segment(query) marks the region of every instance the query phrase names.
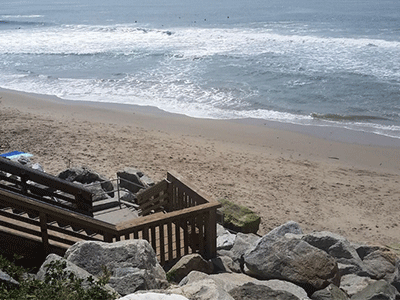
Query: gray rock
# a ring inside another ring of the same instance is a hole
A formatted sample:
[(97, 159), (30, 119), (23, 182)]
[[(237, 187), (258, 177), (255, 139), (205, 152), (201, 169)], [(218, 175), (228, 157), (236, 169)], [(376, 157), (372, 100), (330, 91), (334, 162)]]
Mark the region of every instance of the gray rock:
[(214, 270), (217, 272), (229, 272), (227, 273), (233, 272), (240, 273), (241, 271), (240, 263), (234, 262), (232, 258), (228, 256), (219, 256), (210, 260), (212, 261), (212, 262), (214, 266)]
[[(90, 277), (97, 281), (97, 277), (83, 269), (79, 267), (73, 263), (66, 260), (66, 259), (55, 254), (49, 254), (39, 269), (36, 275), (36, 279), (43, 281), (45, 280), (45, 277), (48, 270), (49, 264), (57, 262), (66, 263), (66, 267), (62, 270), (68, 273), (72, 273), (79, 279), (83, 279), (82, 287), (87, 288), (91, 286), (91, 284), (88, 280)], [(108, 284), (104, 287), (108, 292), (117, 294), (117, 292)], [(101, 275), (103, 274), (98, 274)]]
[(228, 256), (232, 259), (235, 264), (235, 265), (239, 265), (240, 269), (243, 269), (244, 265), (244, 261), (243, 257), (245, 253), (253, 249), (260, 239), (260, 237), (252, 233), (248, 234), (241, 233), (239, 232), (236, 236), (236, 238), (233, 246), (229, 251), (221, 250), (218, 251), (218, 255), (224, 256)]
[(281, 290), (286, 291), (293, 294), (301, 299), (309, 299), (306, 292), (300, 287), (292, 283), (286, 281), (276, 280), (268, 280), (262, 281), (241, 273), (223, 273), (207, 275), (207, 274), (195, 271), (193, 271), (181, 281), (179, 285), (182, 286), (189, 284), (194, 284), (199, 281), (207, 279), (210, 279), (214, 281), (216, 285), (220, 287), (227, 292), (246, 283), (250, 282), (259, 285), (264, 285), (274, 290)]
[(150, 292), (145, 292), (147, 293), (134, 294), (130, 294), (118, 299), (119, 300), (187, 300), (189, 299), (181, 295), (173, 294), (158, 293)]
[(339, 235), (325, 231), (320, 232), (314, 232), (303, 236), (302, 239), (307, 242), (311, 245), (326, 252), (330, 255), (334, 257), (338, 263), (340, 271), (340, 275), (352, 274), (356, 274), (362, 276), (366, 276), (367, 274), (364, 269), (364, 265), (355, 248), (347, 239)]
[(338, 286), (340, 280), (338, 267), (334, 258), (323, 251), (312, 246), (303, 240), (293, 239), (289, 239), (285, 237), (272, 241), (268, 238), (262, 238), (254, 249), (244, 255), (244, 260), (248, 269), (262, 279), (276, 279), (287, 280), (306, 288), (308, 294), (317, 290), (322, 289), (332, 283)]
[(263, 281), (259, 280), (255, 280), (251, 282), (259, 285), (264, 285), (274, 290), (281, 291), (285, 291), (290, 293), (302, 300), (306, 300), (309, 299), (305, 290), (297, 285), (287, 281), (277, 280), (269, 280)]
[(256, 285), (252, 283), (247, 283), (242, 286), (235, 288), (228, 293), (236, 300), (267, 300), (269, 299), (274, 300), (278, 299), (279, 300), (299, 300), (299, 298), (288, 292), (284, 291), (277, 291), (263, 285)]
[(254, 281), (255, 279), (244, 274), (238, 273), (226, 273), (214, 274), (208, 275), (204, 273), (196, 271), (193, 271), (180, 282), (178, 286), (193, 285), (200, 281), (207, 280), (212, 280), (218, 287), (223, 289), (224, 291), (228, 292), (234, 288), (242, 285), (245, 283)]
[(338, 265), (340, 276), (342, 276), (350, 274), (356, 274), (365, 275), (365, 273), (362, 268), (364, 266), (361, 264), (346, 264), (338, 263)]
[(140, 177), (141, 182), (146, 186), (154, 186), (155, 184), (155, 183), (151, 178), (146, 175), (144, 175)]
[[(346, 238), (343, 237), (337, 234), (332, 233), (327, 231), (322, 231), (320, 232), (314, 232), (303, 236), (303, 240), (307, 242), (313, 246), (323, 250), (328, 253), (329, 249), (333, 246), (339, 242), (347, 242)], [(349, 242), (350, 246), (352, 245)]]
[(83, 166), (84, 167), (80, 167), (72, 168), (65, 170), (58, 175), (59, 178), (67, 181), (74, 182), (74, 181), (79, 182), (83, 184), (91, 184), (99, 181), (102, 188), (110, 197), (114, 197), (114, 187), (112, 183), (109, 179), (102, 175), (88, 168)]
[(5, 283), (11, 285), (19, 285), (19, 282), (18, 282), (6, 273), (1, 270), (0, 271), (0, 282)]
[(137, 198), (136, 198), (135, 194), (134, 194), (128, 190), (124, 189), (121, 189), (119, 193), (120, 193), (120, 199), (124, 201), (126, 201), (132, 203), (136, 203)]
[(396, 270), (396, 258), (397, 258), (395, 254), (389, 251), (384, 251), (383, 249), (379, 249), (366, 255), (363, 260), (364, 268), (370, 278), (378, 280), (383, 279), (390, 281), (395, 276), (394, 274)]
[(377, 280), (374, 280), (368, 277), (363, 277), (353, 274), (349, 274), (341, 277), (341, 279), (340, 288), (344, 291), (345, 291), (348, 296), (351, 297), (364, 289), (369, 285), (375, 282)]
[(392, 285), (396, 287), (396, 288), (400, 293), (400, 259), (398, 259), (396, 263), (396, 270), (393, 277), (392, 281), (390, 282)]
[(236, 235), (231, 233), (221, 225), (219, 224), (217, 224), (217, 250), (222, 250), (220, 249), (228, 250), (232, 248), (234, 244), (236, 237)]
[(346, 300), (350, 299), (345, 292), (344, 292), (339, 288), (332, 284), (322, 290), (316, 291), (311, 297), (312, 300)]
[(382, 246), (378, 245), (361, 244), (357, 243), (352, 243), (353, 248), (356, 249), (357, 252), (359, 256), (362, 260), (368, 255), (373, 252), (374, 252), (383, 248)]
[[(216, 284), (214, 280), (206, 278), (190, 283), (188, 281), (186, 284), (175, 287), (168, 289), (169, 292), (182, 295), (189, 299), (202, 300), (216, 299), (217, 300), (233, 300), (233, 298), (221, 287)], [(203, 275), (207, 276), (206, 274)]]
[(309, 234), (303, 236), (303, 240), (307, 242), (311, 245), (326, 252), (337, 259), (337, 261), (344, 264), (354, 263), (361, 264), (361, 259), (356, 250), (349, 241), (345, 238), (341, 236), (327, 231), (321, 232), (316, 232)]
[(280, 226), (275, 228), (269, 232), (269, 233), (263, 236), (263, 239), (274, 240), (278, 239), (286, 235), (287, 234), (292, 234), (299, 235), (303, 234), (303, 232), (300, 226), (297, 222), (293, 221), (288, 221), (288, 222)]
[(94, 202), (102, 200), (107, 199), (109, 198), (108, 194), (105, 192), (101, 186), (100, 182), (96, 182), (89, 184), (83, 184), (79, 182), (75, 182), (73, 183), (78, 184), (83, 186), (87, 189), (91, 191), (92, 195), (92, 201)]
[(191, 255), (186, 255), (181, 258), (167, 273), (167, 277), (172, 281), (179, 282), (185, 277), (192, 271), (197, 271), (202, 272), (210, 275), (213, 271), (213, 266), (211, 262), (205, 260), (198, 254), (189, 254)]
[(399, 299), (395, 297), (399, 297), (399, 293), (394, 286), (391, 285), (384, 280), (379, 280), (369, 285), (364, 289), (353, 296), (350, 298), (353, 300), (387, 300), (392, 300)]
[(141, 171), (135, 168), (129, 167), (127, 167), (122, 170), (118, 172), (117, 171), (117, 175), (120, 179), (120, 187), (125, 188), (135, 194), (136, 193), (140, 191), (140, 190), (148, 187), (150, 185), (148, 185), (141, 180), (141, 179), (144, 175)]
[(137, 239), (139, 240), (130, 240), (112, 243), (108, 243), (92, 241), (84, 241), (76, 243), (68, 249), (65, 255), (66, 259), (96, 276), (102, 272), (102, 268), (106, 267), (112, 274), (109, 283), (116, 291), (122, 295), (130, 294), (139, 289), (154, 289), (163, 287), (166, 283), (166, 277), (164, 271), (157, 261), (156, 255), (149, 243), (145, 240)]

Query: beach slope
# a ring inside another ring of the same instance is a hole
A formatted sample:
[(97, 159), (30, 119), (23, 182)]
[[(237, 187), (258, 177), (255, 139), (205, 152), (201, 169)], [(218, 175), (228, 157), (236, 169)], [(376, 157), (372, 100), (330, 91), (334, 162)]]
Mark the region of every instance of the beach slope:
[(262, 217), (260, 235), (289, 220), (297, 221), (306, 231), (328, 230), (342, 235), (353, 241), (367, 241), (373, 243), (391, 244), (400, 243), (400, 234), (398, 216), (400, 209), (400, 179), (399, 140), (325, 128), (303, 128), (275, 123), (250, 120), (237, 121), (196, 119), (165, 113), (154, 108), (123, 105), (65, 101), (52, 97), (29, 94), (0, 89), (0, 153), (16, 150), (32, 153), (48, 173), (56, 175), (69, 166), (87, 166), (114, 179), (116, 172), (126, 166), (136, 166), (155, 180), (164, 179), (168, 170), (173, 170), (192, 181), (194, 185), (215, 199), (225, 198), (252, 209)]

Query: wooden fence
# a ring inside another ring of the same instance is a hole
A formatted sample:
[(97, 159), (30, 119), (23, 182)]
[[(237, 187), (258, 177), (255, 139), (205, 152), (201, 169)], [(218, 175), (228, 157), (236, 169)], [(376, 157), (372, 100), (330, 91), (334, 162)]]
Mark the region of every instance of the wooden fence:
[[(216, 256), (216, 211), (220, 204), (215, 201), (210, 201), (190, 186), (188, 182), (176, 175), (168, 173), (166, 180), (140, 194), (142, 213), (141, 217), (115, 225), (94, 219), (90, 216), (55, 205), (16, 191), (0, 187), (0, 229), (18, 235), (24, 235), (41, 240), (45, 253), (49, 253), (50, 246), (55, 246), (67, 248), (79, 240), (94, 240), (110, 242), (132, 239), (146, 239), (153, 247), (162, 265), (190, 253), (199, 253), (208, 259)], [(29, 180), (38, 179), (29, 176)]]

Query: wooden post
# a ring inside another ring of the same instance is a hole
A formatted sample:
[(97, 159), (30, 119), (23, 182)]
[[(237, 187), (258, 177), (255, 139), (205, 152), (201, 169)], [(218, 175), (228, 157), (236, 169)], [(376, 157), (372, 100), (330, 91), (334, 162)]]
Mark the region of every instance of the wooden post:
[(155, 226), (151, 226), (150, 230), (151, 234), (151, 244), (153, 248), (155, 253), (157, 254), (157, 250), (156, 235), (156, 228)]
[(104, 232), (104, 241), (107, 242), (111, 243), (113, 240), (113, 238), (111, 234), (106, 232), (105, 234)]
[(29, 175), (28, 177), (24, 170), (23, 172), (22, 170), (20, 178), (21, 180), (21, 186), (22, 192), (23, 194), (27, 194), (28, 192), (28, 187), (27, 182), (29, 179)]
[(205, 230), (206, 238), (206, 258), (209, 259), (214, 258), (216, 255), (216, 240), (217, 236), (216, 231), (216, 209), (211, 209), (208, 214), (206, 222)]
[(49, 241), (47, 229), (47, 217), (45, 213), (40, 212), (40, 224), (41, 232), (43, 247), (44, 252), (46, 256), (50, 253), (49, 246)]
[(176, 250), (176, 254), (177, 258), (180, 258), (182, 256), (181, 253), (181, 234), (180, 227), (181, 221), (179, 220), (175, 222), (175, 232)]
[(165, 252), (164, 235), (164, 224), (160, 224), (159, 228), (160, 242), (160, 257), (161, 265), (164, 265), (165, 261)]
[(172, 230), (172, 224), (173, 223), (169, 222), (167, 224), (168, 245), (168, 260), (171, 261), (173, 260), (173, 247)]
[(148, 242), (150, 241), (149, 236), (149, 227), (147, 226), (145, 226), (143, 230), (143, 239), (147, 240)]
[(199, 229), (199, 251), (202, 256), (206, 255), (205, 254), (205, 250), (204, 247), (205, 243), (204, 238), (204, 215), (202, 214), (197, 217), (197, 226)]

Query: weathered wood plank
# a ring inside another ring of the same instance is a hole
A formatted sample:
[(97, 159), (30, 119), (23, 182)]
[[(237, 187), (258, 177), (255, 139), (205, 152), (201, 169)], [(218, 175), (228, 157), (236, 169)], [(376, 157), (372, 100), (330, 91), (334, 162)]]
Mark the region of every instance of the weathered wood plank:
[(199, 199), (197, 204), (206, 203), (212, 201), (213, 199), (209, 196), (204, 193), (199, 191), (194, 185), (184, 178), (180, 176), (173, 172), (168, 172), (167, 175), (167, 180), (172, 183), (179, 188), (181, 188), (185, 191), (191, 191), (191, 192), (187, 194), (192, 196), (195, 195), (195, 197)]
[(165, 236), (164, 228), (164, 224), (162, 224), (161, 226), (160, 224), (159, 230), (160, 240), (159, 238), (160, 244), (160, 261), (161, 265), (165, 265), (164, 264), (166, 260), (165, 255), (165, 249), (164, 234)]
[(173, 240), (172, 227), (172, 223), (170, 222), (167, 223), (168, 241), (168, 258), (171, 262), (173, 259)]
[(180, 258), (182, 256), (181, 251), (181, 230), (180, 225), (181, 221), (177, 221), (176, 223), (175, 221), (175, 227), (176, 245), (176, 252), (177, 258)]
[(141, 216), (145, 216), (149, 214), (150, 212), (155, 211), (155, 212), (159, 211), (161, 207), (163, 207), (168, 204), (168, 200), (166, 198), (165, 200), (153, 206), (141, 211), (139, 214)]
[(4, 158), (0, 157), (0, 170), (23, 178), (52, 188), (57, 189), (70, 194), (74, 195), (81, 194), (83, 200), (86, 204), (91, 205), (92, 201), (92, 193), (87, 189), (83, 187), (73, 183), (68, 182), (57, 177), (51, 175), (28, 167), (23, 165)]
[(145, 202), (150, 198), (154, 196), (158, 195), (162, 192), (163, 192), (167, 193), (168, 187), (168, 182), (164, 179), (156, 184), (150, 188), (139, 192), (137, 195), (137, 202), (140, 206), (143, 202)]

